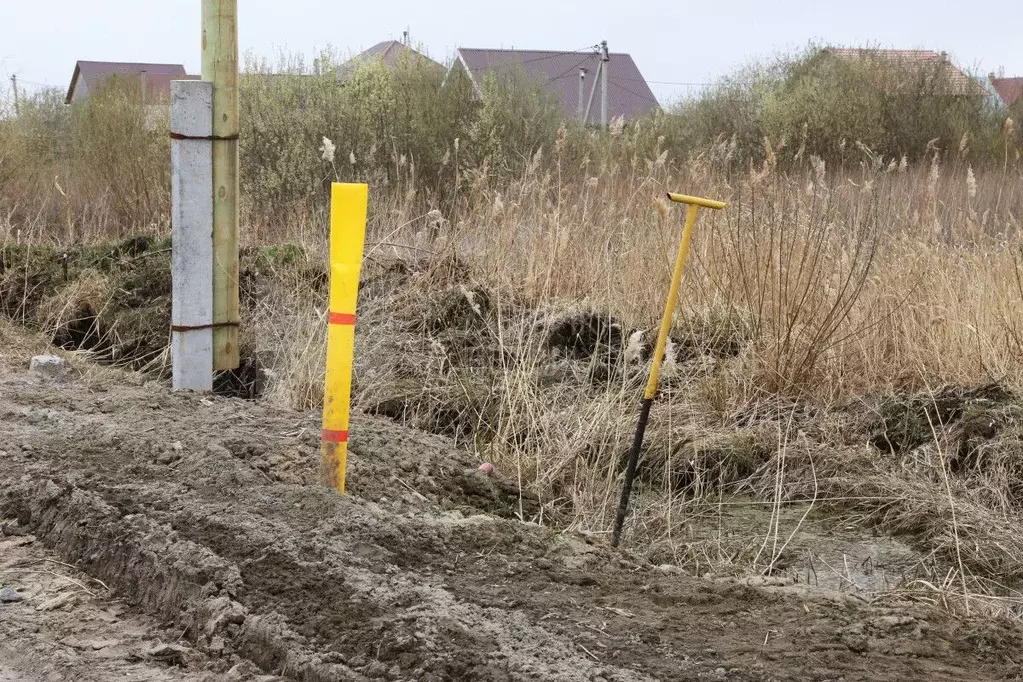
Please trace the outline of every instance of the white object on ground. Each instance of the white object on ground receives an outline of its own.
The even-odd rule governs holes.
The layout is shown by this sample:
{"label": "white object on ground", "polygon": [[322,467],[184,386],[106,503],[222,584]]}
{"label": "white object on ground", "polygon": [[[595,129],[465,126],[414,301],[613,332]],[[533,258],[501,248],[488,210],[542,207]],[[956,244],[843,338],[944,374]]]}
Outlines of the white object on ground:
{"label": "white object on ground", "polygon": [[70,368],[66,360],[58,356],[52,355],[38,355],[31,358],[30,371],[50,377],[55,378],[59,378],[67,374]]}

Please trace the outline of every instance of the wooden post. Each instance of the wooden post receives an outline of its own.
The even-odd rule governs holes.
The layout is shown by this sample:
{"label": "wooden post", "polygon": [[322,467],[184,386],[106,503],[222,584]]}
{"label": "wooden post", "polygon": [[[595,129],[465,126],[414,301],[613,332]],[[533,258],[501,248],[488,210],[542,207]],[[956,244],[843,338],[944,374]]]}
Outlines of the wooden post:
{"label": "wooden post", "polygon": [[202,80],[213,82],[212,158],[213,216],[213,369],[220,370],[237,368],[239,364],[238,331],[239,315],[238,268],[238,146],[239,124],[238,89],[237,0],[202,0]]}
{"label": "wooden post", "polygon": [[211,239],[213,202],[212,173],[212,84],[207,81],[171,81],[172,233],[172,385],[175,390],[211,390],[213,366],[212,327],[212,280],[213,252]]}

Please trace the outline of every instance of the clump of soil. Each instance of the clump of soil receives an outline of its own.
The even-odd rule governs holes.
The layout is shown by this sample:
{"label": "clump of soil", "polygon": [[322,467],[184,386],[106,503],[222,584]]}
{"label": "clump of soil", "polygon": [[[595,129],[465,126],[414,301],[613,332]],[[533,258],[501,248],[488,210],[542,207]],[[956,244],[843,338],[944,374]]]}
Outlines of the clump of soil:
{"label": "clump of soil", "polygon": [[[777,453],[777,437],[773,429],[748,428],[736,430],[694,434],[667,430],[655,430],[650,443],[649,455],[644,460],[644,472],[653,482],[667,481],[671,490],[683,492],[696,498],[708,494],[713,495],[732,490],[758,473]],[[668,436],[672,436],[671,442],[661,442]]]}
{"label": "clump of soil", "polygon": [[113,245],[61,250],[45,245],[7,245],[0,252],[0,283],[2,312],[8,317],[37,326],[50,334],[55,344],[63,348],[90,350],[99,358],[137,368],[148,366],[157,360],[167,346],[170,309],[169,243],[144,237],[133,237]]}
{"label": "clump of soil", "polygon": [[587,360],[595,356],[609,355],[617,360],[622,350],[623,338],[622,325],[611,315],[591,310],[579,310],[557,317],[546,324],[546,343],[547,347],[568,357],[579,360]]}
{"label": "clump of soil", "polygon": [[1011,401],[1014,395],[998,383],[975,388],[947,387],[932,392],[877,399],[877,405],[873,409],[874,417],[868,425],[870,444],[881,451],[897,455],[903,455],[924,444],[935,440],[937,436],[959,423],[965,417],[975,417],[986,408],[999,405]]}
{"label": "clump of soil", "polygon": [[[689,312],[676,317],[669,339],[671,343],[666,352],[671,352],[673,360],[678,363],[685,363],[703,356],[721,359],[733,358],[739,355],[752,338],[752,329],[748,321],[737,310],[713,308],[708,310]],[[633,330],[628,336],[627,361],[645,363],[651,359],[658,329]]]}
{"label": "clump of soil", "polygon": [[428,432],[450,437],[459,443],[485,442],[494,435],[499,404],[496,386],[488,386],[479,373],[468,373],[463,370],[454,370],[443,378],[410,379],[389,382],[361,401],[361,407],[369,413],[381,415]]}
{"label": "clump of soil", "polygon": [[451,330],[477,331],[494,323],[493,314],[494,310],[490,294],[487,290],[478,285],[459,283],[427,297],[423,312],[423,325],[426,331],[434,334]]}

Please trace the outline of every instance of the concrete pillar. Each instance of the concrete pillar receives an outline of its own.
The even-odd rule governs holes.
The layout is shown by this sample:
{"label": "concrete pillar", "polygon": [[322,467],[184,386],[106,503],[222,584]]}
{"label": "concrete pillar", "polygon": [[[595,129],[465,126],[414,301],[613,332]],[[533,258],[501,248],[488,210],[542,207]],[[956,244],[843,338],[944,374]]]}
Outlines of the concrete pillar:
{"label": "concrete pillar", "polygon": [[174,390],[212,390],[213,356],[213,226],[212,127],[213,84],[205,81],[185,80],[171,82],[172,242],[172,381]]}

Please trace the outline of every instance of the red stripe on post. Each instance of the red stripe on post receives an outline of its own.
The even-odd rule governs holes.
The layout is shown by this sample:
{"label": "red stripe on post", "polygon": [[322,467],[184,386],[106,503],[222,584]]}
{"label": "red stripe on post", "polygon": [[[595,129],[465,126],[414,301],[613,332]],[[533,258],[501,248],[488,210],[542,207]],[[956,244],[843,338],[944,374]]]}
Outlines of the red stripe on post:
{"label": "red stripe on post", "polygon": [[329,324],[344,325],[354,325],[356,317],[354,314],[330,312],[328,318]]}
{"label": "red stripe on post", "polygon": [[324,442],[339,443],[344,443],[348,442],[349,436],[349,432],[346,430],[334,430],[324,429],[322,432],[322,439]]}

